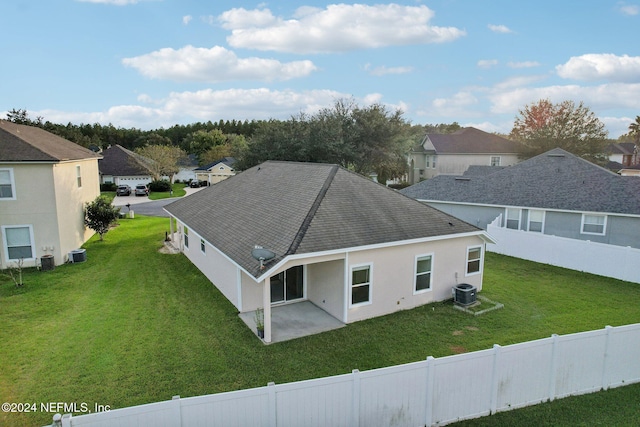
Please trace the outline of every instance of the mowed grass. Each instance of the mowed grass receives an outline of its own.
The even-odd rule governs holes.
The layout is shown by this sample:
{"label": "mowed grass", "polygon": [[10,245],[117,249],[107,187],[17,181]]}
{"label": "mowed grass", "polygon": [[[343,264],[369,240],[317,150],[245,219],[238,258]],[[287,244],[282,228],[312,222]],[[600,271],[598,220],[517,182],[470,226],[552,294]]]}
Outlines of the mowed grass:
{"label": "mowed grass", "polygon": [[[72,402],[105,405],[115,408],[171,399],[174,395],[186,397],[286,382],[364,370],[481,349],[562,334],[640,322],[640,285],[594,276],[492,254],[486,256],[483,295],[504,304],[505,308],[475,317],[454,309],[449,301],[356,323],[334,331],[265,347],[237,316],[237,311],[184,256],[159,253],[170,220],[140,216],[123,220],[99,242],[95,237],[86,243],[87,262],[60,266],[51,272],[26,271],[24,288],[17,290],[9,279],[0,276],[0,401],[38,404],[38,413],[0,413],[0,425],[34,426],[50,424],[52,414],[39,411],[42,402]],[[623,387],[637,399],[639,387]]]}

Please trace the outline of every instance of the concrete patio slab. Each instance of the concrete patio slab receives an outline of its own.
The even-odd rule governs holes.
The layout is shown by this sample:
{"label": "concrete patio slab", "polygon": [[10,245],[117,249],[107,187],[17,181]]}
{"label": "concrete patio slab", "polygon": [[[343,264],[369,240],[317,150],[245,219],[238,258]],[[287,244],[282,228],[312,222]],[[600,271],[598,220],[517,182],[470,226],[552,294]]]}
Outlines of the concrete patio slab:
{"label": "concrete patio slab", "polygon": [[[300,302],[282,305],[272,306],[271,310],[272,314],[272,343],[285,341],[344,327],[346,325],[309,301]],[[255,317],[255,311],[238,314],[244,323],[255,333],[256,332]]]}

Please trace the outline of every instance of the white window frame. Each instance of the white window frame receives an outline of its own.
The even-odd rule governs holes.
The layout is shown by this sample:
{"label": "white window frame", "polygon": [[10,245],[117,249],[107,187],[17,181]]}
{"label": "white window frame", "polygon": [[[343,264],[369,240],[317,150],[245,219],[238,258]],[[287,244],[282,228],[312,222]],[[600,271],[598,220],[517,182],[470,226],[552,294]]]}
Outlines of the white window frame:
{"label": "white window frame", "polygon": [[185,248],[189,249],[189,231],[188,227],[184,226],[183,229],[183,236],[184,244]]}
{"label": "white window frame", "polygon": [[[415,256],[414,265],[414,272],[413,295],[420,294],[432,291],[433,285],[434,261],[435,253],[427,253],[425,254],[420,254]],[[418,261],[422,259],[428,257],[431,261],[431,267],[429,273],[429,287],[425,289],[417,289],[417,284],[418,274],[422,275],[427,273],[426,272],[418,273]]]}
{"label": "white window frame", "polygon": [[12,200],[16,200],[16,189],[13,168],[0,168],[0,171],[5,171],[9,173],[9,185],[11,186],[11,190],[12,196],[10,197],[0,197],[0,201]]}
{"label": "white window frame", "polygon": [[[581,229],[580,227],[581,234],[593,235],[597,235],[604,236],[606,233],[607,219],[607,215],[603,214],[587,213],[583,213],[581,220]],[[602,232],[585,231],[585,225],[598,225],[598,226],[602,225]],[[603,218],[603,224],[598,224],[587,222],[587,217],[592,217]]]}
{"label": "white window frame", "polygon": [[78,188],[82,188],[82,178],[81,167],[82,166],[78,165],[76,167],[76,176],[77,184]]}
{"label": "white window frame", "polygon": [[[373,263],[363,263],[363,264],[350,265],[349,286],[349,307],[351,308],[363,306],[372,304],[373,284]],[[363,302],[353,304],[353,275],[354,271],[359,270],[368,269],[369,269],[369,282],[365,284],[359,284],[355,286],[362,286],[369,285],[369,293],[368,300]]]}
{"label": "white window frame", "polygon": [[2,234],[2,242],[5,255],[8,262],[12,262],[19,261],[19,258],[9,258],[9,249],[6,229],[24,228],[28,228],[29,232],[30,243],[31,249],[31,258],[24,258],[24,261],[32,261],[36,259],[36,252],[35,241],[33,231],[33,226],[28,224],[24,224],[20,225],[11,225],[1,226]]}
{"label": "white window frame", "polygon": [[[520,230],[521,225],[522,221],[522,209],[520,208],[505,208],[505,222],[504,227],[507,228],[515,230]],[[508,227],[508,223],[510,220],[513,221],[514,219],[510,219],[509,216],[509,212],[511,211],[518,211],[517,228],[514,228]]]}
{"label": "white window frame", "polygon": [[204,239],[202,238],[200,238],[200,249],[202,253],[202,254],[206,254],[206,243]]}
{"label": "white window frame", "polygon": [[[527,231],[531,232],[535,232],[544,233],[544,229],[545,223],[546,213],[544,210],[534,209],[530,209],[528,213],[527,230]],[[532,221],[535,222],[540,222],[541,224],[541,230],[539,231],[535,230],[531,230],[531,214],[534,212],[538,212],[542,214],[542,220],[540,221]]]}
{"label": "white window frame", "polygon": [[[501,156],[490,156],[490,165],[493,166],[501,166]],[[497,161],[497,163],[494,163],[494,159],[498,160]]]}
{"label": "white window frame", "polygon": [[[471,276],[481,274],[483,270],[483,263],[484,251],[482,245],[476,245],[472,246],[468,246],[466,252],[465,276]],[[479,261],[479,267],[478,271],[469,272],[469,263],[472,261]],[[471,250],[479,249],[480,253],[480,257],[477,259],[470,259],[469,257]]]}

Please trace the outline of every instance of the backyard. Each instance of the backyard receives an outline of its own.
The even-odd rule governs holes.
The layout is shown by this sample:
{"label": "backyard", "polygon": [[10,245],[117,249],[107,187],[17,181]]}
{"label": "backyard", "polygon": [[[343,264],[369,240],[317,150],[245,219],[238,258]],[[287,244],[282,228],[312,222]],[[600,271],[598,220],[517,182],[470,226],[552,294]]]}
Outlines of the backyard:
{"label": "backyard", "polygon": [[[116,408],[170,399],[175,395],[185,397],[287,382],[364,370],[481,349],[562,334],[640,322],[640,285],[594,276],[487,253],[482,295],[504,304],[504,308],[476,317],[454,309],[451,302],[438,303],[354,324],[331,332],[266,346],[240,320],[235,309],[183,255],[160,254],[169,219],[138,216],[134,219],[124,219],[100,241],[95,237],[85,244],[87,262],[60,266],[49,272],[25,271],[23,288],[16,288],[10,278],[0,276],[0,387],[2,402],[35,403],[37,410],[29,413],[0,413],[0,425],[35,426],[50,424],[53,413],[41,411],[41,402],[84,403],[92,410],[96,404]],[[635,415],[640,412],[637,404],[640,388],[636,385],[601,394],[617,393],[636,402]]]}

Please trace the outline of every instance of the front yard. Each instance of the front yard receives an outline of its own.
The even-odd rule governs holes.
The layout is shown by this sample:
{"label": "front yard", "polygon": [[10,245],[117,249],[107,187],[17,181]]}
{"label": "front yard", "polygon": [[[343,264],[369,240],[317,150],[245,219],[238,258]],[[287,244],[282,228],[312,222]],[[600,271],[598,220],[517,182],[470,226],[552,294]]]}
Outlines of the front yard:
{"label": "front yard", "polygon": [[235,309],[184,256],[161,254],[158,250],[169,227],[168,219],[137,216],[134,220],[124,219],[99,242],[95,237],[86,244],[87,262],[60,266],[49,272],[27,271],[22,289],[16,289],[8,278],[0,275],[0,396],[3,402],[36,403],[38,411],[30,413],[0,413],[0,425],[46,425],[53,414],[40,411],[41,402],[86,403],[92,410],[95,404],[116,408],[169,399],[175,395],[186,397],[292,381],[363,370],[475,350],[562,334],[640,322],[640,285],[613,280],[487,253],[483,295],[504,304],[504,308],[477,317],[454,309],[451,302],[438,303],[358,323],[330,332],[265,347],[238,317]]}

